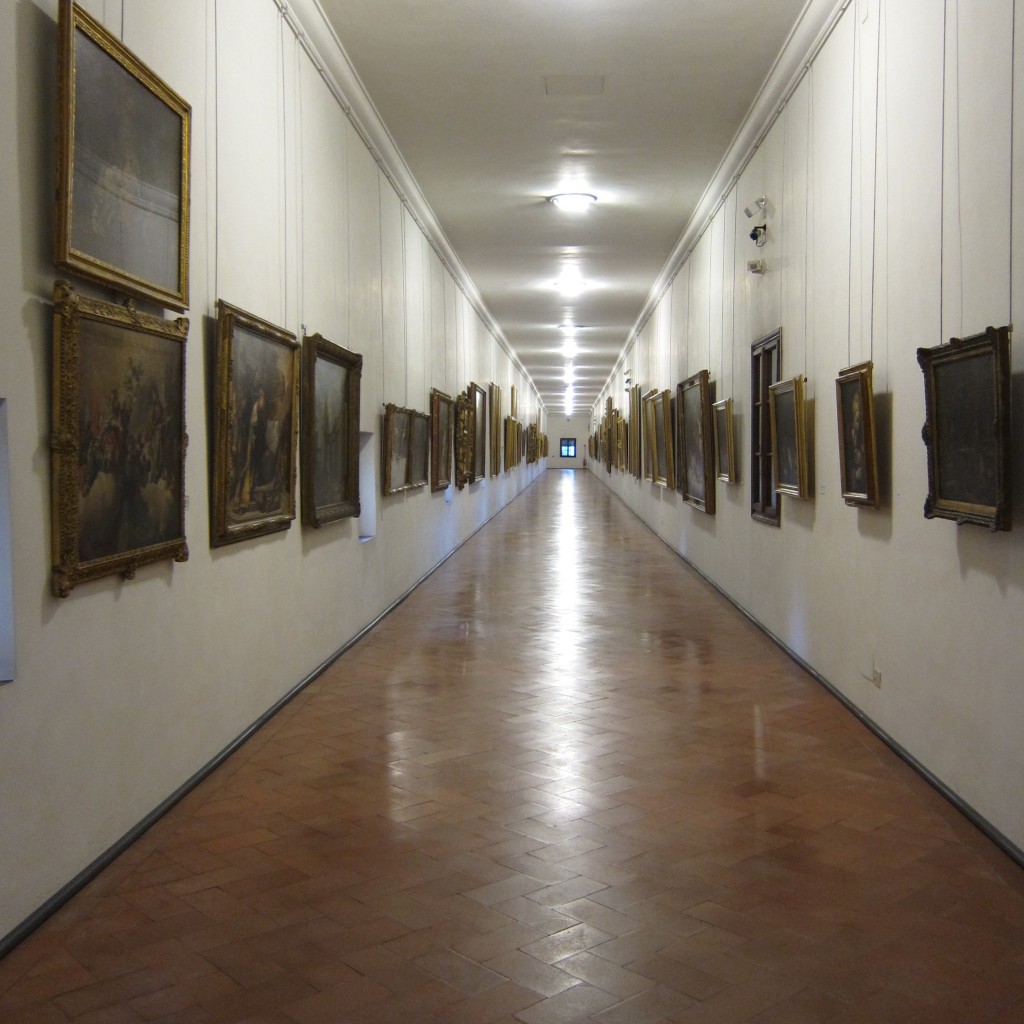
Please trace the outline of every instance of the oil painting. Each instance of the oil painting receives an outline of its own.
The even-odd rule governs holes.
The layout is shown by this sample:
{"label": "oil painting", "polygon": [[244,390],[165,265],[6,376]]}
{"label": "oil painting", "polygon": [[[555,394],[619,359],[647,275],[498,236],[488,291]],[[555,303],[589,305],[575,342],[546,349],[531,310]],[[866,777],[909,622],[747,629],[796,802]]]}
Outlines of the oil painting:
{"label": "oil painting", "polygon": [[872,363],[868,361],[842,370],[836,380],[837,418],[838,426],[841,493],[847,505],[879,508],[879,493],[872,377]]}

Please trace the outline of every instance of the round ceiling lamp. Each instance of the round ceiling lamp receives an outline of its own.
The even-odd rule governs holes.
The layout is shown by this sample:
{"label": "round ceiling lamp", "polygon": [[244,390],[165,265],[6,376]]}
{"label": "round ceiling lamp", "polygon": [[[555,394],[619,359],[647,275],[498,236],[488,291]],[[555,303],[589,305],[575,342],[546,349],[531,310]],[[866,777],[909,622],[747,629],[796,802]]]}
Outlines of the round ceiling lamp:
{"label": "round ceiling lamp", "polygon": [[548,201],[560,209],[574,213],[584,212],[597,201],[596,195],[587,193],[562,193],[547,197]]}

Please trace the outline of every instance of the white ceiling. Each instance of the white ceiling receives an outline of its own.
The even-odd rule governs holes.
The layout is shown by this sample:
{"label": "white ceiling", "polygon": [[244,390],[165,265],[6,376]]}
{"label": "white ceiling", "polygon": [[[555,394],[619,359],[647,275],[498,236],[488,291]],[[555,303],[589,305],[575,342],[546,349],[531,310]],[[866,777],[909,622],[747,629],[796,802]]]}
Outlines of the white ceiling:
{"label": "white ceiling", "polygon": [[[498,325],[531,377],[550,413],[561,413],[565,399],[562,323],[580,324],[574,365],[576,410],[584,413],[593,404],[656,281],[802,10],[805,0],[320,0],[321,6],[423,194]],[[583,215],[569,215],[544,199],[562,190],[596,193],[599,202]],[[588,287],[576,300],[560,296],[553,284],[566,261],[576,263]]]}

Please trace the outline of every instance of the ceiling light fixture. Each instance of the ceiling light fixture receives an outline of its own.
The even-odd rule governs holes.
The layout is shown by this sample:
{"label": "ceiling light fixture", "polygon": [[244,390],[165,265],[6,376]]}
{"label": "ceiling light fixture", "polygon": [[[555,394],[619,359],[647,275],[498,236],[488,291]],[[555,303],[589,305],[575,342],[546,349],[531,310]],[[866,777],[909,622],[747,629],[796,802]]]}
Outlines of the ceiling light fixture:
{"label": "ceiling light fixture", "polygon": [[564,297],[577,297],[584,289],[584,284],[582,274],[576,265],[570,264],[565,266],[556,282],[556,287]]}
{"label": "ceiling light fixture", "polygon": [[559,208],[571,213],[578,213],[587,211],[598,199],[595,195],[587,193],[562,193],[547,197],[547,201]]}

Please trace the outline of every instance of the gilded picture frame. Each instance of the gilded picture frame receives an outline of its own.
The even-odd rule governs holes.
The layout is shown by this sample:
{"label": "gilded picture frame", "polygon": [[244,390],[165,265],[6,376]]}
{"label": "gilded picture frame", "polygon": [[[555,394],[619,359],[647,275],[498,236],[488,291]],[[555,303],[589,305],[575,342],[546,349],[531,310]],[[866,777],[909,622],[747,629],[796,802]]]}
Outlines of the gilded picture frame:
{"label": "gilded picture frame", "polygon": [[445,490],[452,483],[453,442],[454,428],[454,400],[447,394],[437,389],[431,389],[431,491]]}
{"label": "gilded picture frame", "polygon": [[951,338],[948,344],[918,349],[917,358],[924,375],[926,417],[922,435],[926,447],[928,470],[928,493],[924,507],[924,517],[984,526],[994,532],[1012,530],[1012,516],[1010,326],[1004,326],[963,338]]}
{"label": "gilded picture frame", "polygon": [[714,462],[710,375],[706,368],[677,385],[676,407],[679,460],[677,485],[686,503],[709,515],[715,514],[716,478]]}
{"label": "gilded picture frame", "polygon": [[806,418],[803,374],[772,384],[769,388],[769,409],[773,456],[774,488],[776,492],[804,499],[810,498],[809,481],[809,461],[806,428]]}
{"label": "gilded picture frame", "polygon": [[55,266],[114,289],[180,311],[189,305],[189,211],[191,107],[101,24],[71,0],[60,0],[58,15],[59,55],[58,99],[59,121]]}
{"label": "gilded picture frame", "polygon": [[486,474],[487,439],[487,394],[484,388],[478,384],[470,382],[468,388],[473,404],[473,446],[472,479],[468,482],[472,483],[485,478]]}
{"label": "gilded picture frame", "polygon": [[297,442],[299,411],[300,348],[295,335],[219,298],[215,363],[214,469],[211,517],[211,546],[217,547],[289,529],[296,513]]}
{"label": "gilded picture frame", "polygon": [[655,484],[675,490],[672,403],[672,396],[669,390],[653,392],[647,401],[645,423],[650,441],[649,454],[651,465],[652,479]]}
{"label": "gilded picture frame", "polygon": [[729,483],[736,483],[738,479],[734,428],[733,397],[728,397],[712,404],[713,415],[715,462],[717,479]]}
{"label": "gilded picture frame", "polygon": [[489,386],[489,420],[490,442],[490,473],[492,477],[499,476],[502,470],[502,445],[503,433],[501,415],[501,387],[492,382]]}
{"label": "gilded picture frame", "polygon": [[455,462],[455,486],[460,490],[474,481],[474,467],[475,415],[473,399],[468,390],[457,395],[455,407],[455,434],[454,438]]}
{"label": "gilded picture frame", "polygon": [[872,375],[873,365],[870,360],[841,370],[835,382],[836,391],[840,485],[841,493],[847,505],[878,508],[880,504]]}
{"label": "gilded picture frame", "polygon": [[57,280],[54,289],[51,473],[52,589],[55,596],[66,597],[76,585],[114,573],[131,580],[139,566],[163,560],[186,561],[184,463],[188,439],[185,427],[185,349],[189,324],[186,318],[169,320],[78,294],[67,281]]}
{"label": "gilded picture frame", "polygon": [[314,528],[360,514],[359,477],[359,427],[362,356],[329,341],[318,333],[302,339],[302,397],[300,413],[301,439],[301,498],[304,523]]}
{"label": "gilded picture frame", "polygon": [[629,388],[628,395],[628,470],[637,480],[643,476],[642,439],[642,398],[640,385],[634,385]]}

